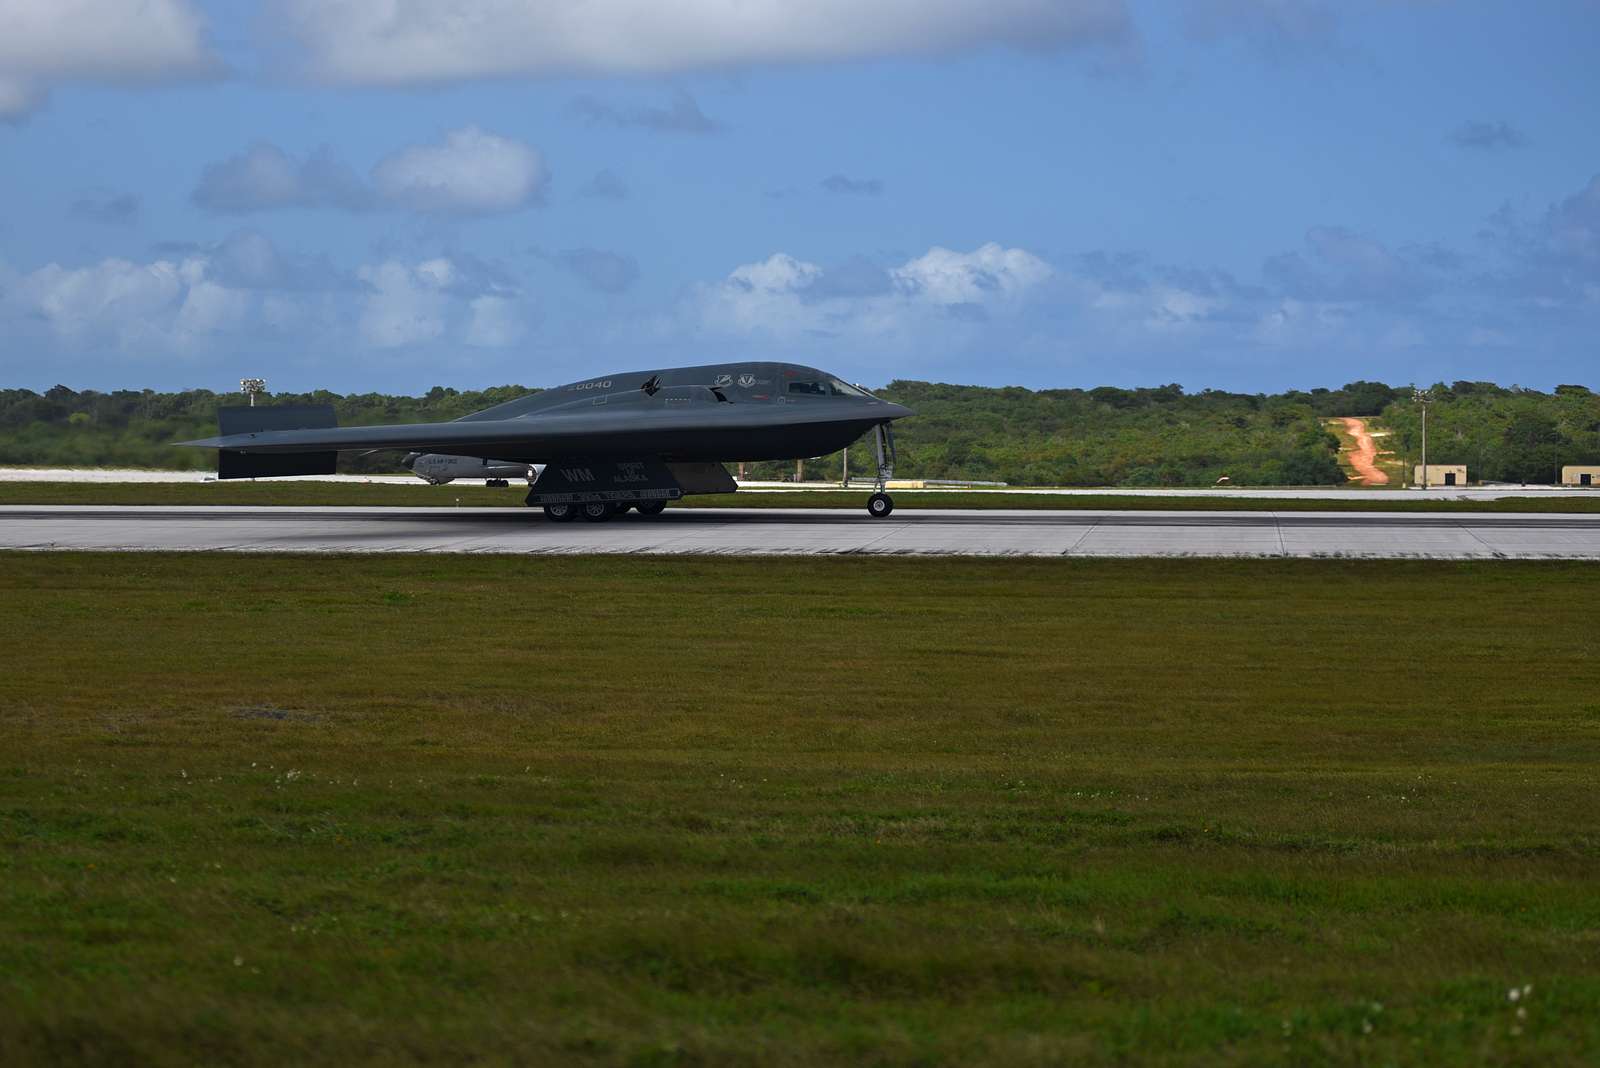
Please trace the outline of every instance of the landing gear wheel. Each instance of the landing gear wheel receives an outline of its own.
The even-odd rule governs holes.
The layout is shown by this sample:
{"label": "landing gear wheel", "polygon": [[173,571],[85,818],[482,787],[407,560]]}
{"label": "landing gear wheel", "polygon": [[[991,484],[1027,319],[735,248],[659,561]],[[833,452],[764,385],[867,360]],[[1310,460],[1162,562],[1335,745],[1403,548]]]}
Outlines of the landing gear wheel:
{"label": "landing gear wheel", "polygon": [[554,522],[569,522],[575,520],[578,514],[578,509],[576,505],[569,503],[556,503],[543,506],[546,517]]}
{"label": "landing gear wheel", "polygon": [[640,503],[634,506],[639,513],[644,516],[653,516],[661,514],[664,510],[666,506],[666,502],[657,500]]}
{"label": "landing gear wheel", "polygon": [[601,501],[590,501],[582,504],[579,508],[584,519],[591,522],[603,522],[613,517],[613,506],[611,502]]}
{"label": "landing gear wheel", "polygon": [[886,492],[876,492],[869,497],[867,506],[869,514],[874,518],[886,518],[892,513],[894,505],[892,499]]}

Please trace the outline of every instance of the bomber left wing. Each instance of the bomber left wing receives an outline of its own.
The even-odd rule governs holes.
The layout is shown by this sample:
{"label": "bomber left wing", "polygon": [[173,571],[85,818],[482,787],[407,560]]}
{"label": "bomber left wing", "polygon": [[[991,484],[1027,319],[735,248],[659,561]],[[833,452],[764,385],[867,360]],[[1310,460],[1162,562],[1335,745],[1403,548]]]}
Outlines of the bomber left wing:
{"label": "bomber left wing", "polygon": [[[792,405],[781,411],[758,405],[708,404],[693,410],[616,406],[509,419],[354,427],[333,427],[332,408],[300,406],[239,407],[222,411],[219,436],[176,443],[182,446],[219,449],[219,478],[331,473],[337,451],[396,449],[534,462],[572,456],[715,458],[733,456],[761,457],[764,437],[790,433],[807,424],[842,423],[841,413],[825,409],[809,412]],[[849,422],[862,422],[863,433],[869,424],[861,413],[852,413]]]}

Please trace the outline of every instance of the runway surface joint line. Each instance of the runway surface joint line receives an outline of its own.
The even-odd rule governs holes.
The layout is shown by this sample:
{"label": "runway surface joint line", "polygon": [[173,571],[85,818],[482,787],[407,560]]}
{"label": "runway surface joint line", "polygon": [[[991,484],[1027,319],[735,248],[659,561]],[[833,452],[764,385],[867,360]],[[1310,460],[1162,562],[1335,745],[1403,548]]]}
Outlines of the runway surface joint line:
{"label": "runway surface joint line", "polygon": [[1573,513],[1475,513],[1013,510],[903,510],[887,520],[874,520],[855,510],[679,508],[655,517],[628,515],[603,524],[554,524],[524,508],[0,506],[0,549],[342,553],[426,552],[435,553],[826,555],[831,554],[988,556],[1471,559],[1600,559],[1600,515]]}

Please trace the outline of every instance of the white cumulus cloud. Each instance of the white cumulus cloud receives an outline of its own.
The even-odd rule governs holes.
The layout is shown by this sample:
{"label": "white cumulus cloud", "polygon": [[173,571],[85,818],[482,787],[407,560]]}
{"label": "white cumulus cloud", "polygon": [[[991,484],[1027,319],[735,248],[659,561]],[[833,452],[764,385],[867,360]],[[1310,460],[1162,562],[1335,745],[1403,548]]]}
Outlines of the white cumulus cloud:
{"label": "white cumulus cloud", "polygon": [[373,184],[379,196],[388,203],[420,212],[450,214],[479,214],[510,211],[538,202],[550,177],[540,154],[529,145],[470,126],[449,132],[440,143],[409,146],[385,158],[373,169]]}
{"label": "white cumulus cloud", "polygon": [[191,198],[198,207],[221,214],[238,214],[274,208],[332,206],[357,211],[371,206],[372,194],[351,170],[335,158],[329,148],[321,148],[304,161],[296,160],[275,145],[259,143],[244,153],[206,166]]}
{"label": "white cumulus cloud", "polygon": [[527,325],[520,303],[512,297],[486,294],[470,300],[467,318],[461,336],[463,342],[471,346],[483,348],[503,348],[517,343],[526,335]]}
{"label": "white cumulus cloud", "polygon": [[374,347],[391,348],[433,340],[444,332],[448,296],[445,291],[451,282],[452,270],[449,260],[437,259],[410,266],[394,260],[362,268],[358,275],[371,289],[364,301],[359,326],[363,339]]}
{"label": "white cumulus cloud", "polygon": [[449,336],[476,347],[504,347],[521,340],[526,330],[515,290],[445,256],[410,264],[394,259],[362,267],[357,274],[367,287],[358,322],[360,337],[373,348],[397,348],[428,343]]}
{"label": "white cumulus cloud", "polygon": [[221,62],[203,41],[203,19],[187,0],[0,0],[0,119],[19,119],[41,104],[51,87],[76,81],[123,85],[162,84],[214,75],[221,70]]}
{"label": "white cumulus cloud", "polygon": [[5,309],[13,314],[41,320],[62,340],[74,343],[110,342],[135,346],[159,331],[158,323],[169,322],[181,304],[188,287],[182,263],[164,259],[144,264],[113,257],[85,267],[69,268],[53,263],[17,277],[5,291]]}
{"label": "white cumulus cloud", "polygon": [[995,243],[988,243],[969,253],[962,253],[939,247],[932,248],[926,254],[890,271],[890,276],[907,295],[944,305],[982,303],[1015,298],[1049,277],[1053,271],[1044,261],[1022,249],[1006,249]]}
{"label": "white cumulus cloud", "polygon": [[298,46],[305,71],[316,79],[347,84],[406,84],[553,74],[647,74],[765,63],[821,62],[872,57],[948,53],[999,46],[1038,51],[1122,41],[1130,33],[1124,0],[677,0],[453,0],[447,3],[400,0],[276,0],[273,22]]}
{"label": "white cumulus cloud", "polygon": [[1025,250],[990,243],[966,253],[937,247],[900,265],[882,271],[855,260],[831,269],[781,253],[736,268],[721,282],[698,287],[692,299],[699,325],[712,333],[737,336],[766,335],[786,341],[812,335],[891,340],[947,331],[996,316],[1013,316],[1027,299],[1055,274],[1049,264]]}
{"label": "white cumulus cloud", "polygon": [[539,151],[524,143],[469,126],[447,132],[439,142],[407,146],[388,155],[373,168],[369,181],[364,181],[325,145],[301,161],[273,144],[259,143],[244,153],[207,165],[190,197],[195,206],[217,214],[242,214],[286,208],[335,208],[352,211],[387,208],[442,215],[476,215],[515,211],[541,201],[550,177]]}
{"label": "white cumulus cloud", "polygon": [[495,348],[514,344],[526,334],[523,296],[513,280],[499,268],[468,257],[439,257],[412,263],[391,259],[344,273],[323,258],[282,254],[265,236],[243,230],[214,245],[192,248],[143,263],[114,257],[77,267],[52,263],[24,273],[0,264],[0,335],[13,339],[20,348],[65,353],[120,353],[139,360],[161,353],[199,357],[229,352],[239,340],[287,339],[298,349],[326,345],[342,349],[391,349],[433,342]]}

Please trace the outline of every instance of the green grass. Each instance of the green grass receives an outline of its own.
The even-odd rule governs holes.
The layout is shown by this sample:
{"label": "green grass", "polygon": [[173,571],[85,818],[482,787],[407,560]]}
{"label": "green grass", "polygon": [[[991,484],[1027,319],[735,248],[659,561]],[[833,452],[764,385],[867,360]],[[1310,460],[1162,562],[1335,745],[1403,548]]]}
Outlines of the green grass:
{"label": "green grass", "polygon": [[[462,507],[521,507],[527,492],[525,485],[493,490],[478,484],[449,485],[294,482],[168,483],[48,483],[0,482],[0,505],[220,505]],[[958,492],[930,491],[898,491],[893,495],[898,509],[932,508],[1082,510],[1403,511],[1408,512],[1600,512],[1600,493],[1583,497],[1561,496],[1466,501],[1442,499],[1395,500],[1370,497],[1360,490],[1350,490],[1347,497],[1325,500],[1179,496],[1128,496],[1111,494],[1053,495],[974,490]],[[869,488],[847,490],[749,491],[736,494],[692,496],[676,503],[672,507],[821,508],[863,509]]]}
{"label": "green grass", "polygon": [[1581,564],[827,559],[342,558],[0,554],[0,1011],[0,1064],[573,1063],[584,1064],[1593,1063],[1600,1054],[1600,876],[1595,769],[1600,765],[1600,569]]}

